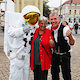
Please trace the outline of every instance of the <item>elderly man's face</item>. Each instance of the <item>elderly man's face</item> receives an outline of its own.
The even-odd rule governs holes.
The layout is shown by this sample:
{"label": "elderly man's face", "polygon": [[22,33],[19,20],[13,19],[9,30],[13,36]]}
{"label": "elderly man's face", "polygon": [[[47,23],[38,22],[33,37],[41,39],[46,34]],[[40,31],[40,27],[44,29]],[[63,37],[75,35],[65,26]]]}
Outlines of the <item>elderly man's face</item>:
{"label": "elderly man's face", "polygon": [[57,27],[60,20],[57,14],[52,15],[50,17],[50,21],[52,25],[52,27],[56,28]]}
{"label": "elderly man's face", "polygon": [[47,24],[45,20],[41,20],[39,24],[38,22],[39,28],[39,30],[44,31],[46,27]]}

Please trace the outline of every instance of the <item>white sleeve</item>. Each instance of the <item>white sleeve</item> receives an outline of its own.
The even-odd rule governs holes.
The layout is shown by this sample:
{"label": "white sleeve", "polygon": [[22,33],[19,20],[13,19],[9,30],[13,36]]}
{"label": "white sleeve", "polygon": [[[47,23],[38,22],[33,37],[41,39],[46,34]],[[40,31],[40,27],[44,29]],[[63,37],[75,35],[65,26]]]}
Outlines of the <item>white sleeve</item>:
{"label": "white sleeve", "polygon": [[69,26],[71,28],[73,28],[73,23],[70,23]]}
{"label": "white sleeve", "polygon": [[51,29],[52,24],[51,26],[51,24],[45,27],[48,28],[50,31]]}
{"label": "white sleeve", "polygon": [[65,38],[66,36],[67,38],[66,33],[69,29],[70,30],[69,26],[65,26],[63,30],[63,34]]}
{"label": "white sleeve", "polygon": [[11,26],[10,28],[9,26],[8,34],[9,36],[14,37],[19,37],[23,36],[24,32],[23,31],[23,27],[18,28],[20,27],[17,28],[16,26],[16,28]]}

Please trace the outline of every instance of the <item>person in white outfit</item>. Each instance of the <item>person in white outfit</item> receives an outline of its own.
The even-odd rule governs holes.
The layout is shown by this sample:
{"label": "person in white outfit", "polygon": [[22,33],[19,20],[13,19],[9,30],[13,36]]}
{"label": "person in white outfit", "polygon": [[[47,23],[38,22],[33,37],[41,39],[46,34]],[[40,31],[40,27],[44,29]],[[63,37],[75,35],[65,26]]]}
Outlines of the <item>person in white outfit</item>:
{"label": "person in white outfit", "polygon": [[34,6],[30,5],[29,5],[25,7],[24,7],[21,14],[22,14],[22,17],[18,19],[20,20],[16,21],[16,25],[12,26],[11,25],[8,29],[8,48],[7,55],[10,60],[10,75],[9,80],[29,80],[29,76],[30,62],[30,54],[31,44],[30,46],[32,38],[36,28],[35,25],[37,22],[39,18],[40,14],[40,12],[38,8]]}
{"label": "person in white outfit", "polygon": [[72,21],[70,21],[69,26],[72,32],[73,28],[73,24]]}

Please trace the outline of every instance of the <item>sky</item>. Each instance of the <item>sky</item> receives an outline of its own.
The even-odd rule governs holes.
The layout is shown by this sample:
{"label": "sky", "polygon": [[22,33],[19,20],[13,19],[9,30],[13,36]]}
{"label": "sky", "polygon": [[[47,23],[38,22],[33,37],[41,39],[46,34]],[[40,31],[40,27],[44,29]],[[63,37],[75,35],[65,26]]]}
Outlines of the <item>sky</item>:
{"label": "sky", "polygon": [[66,1],[69,1],[67,0],[48,0],[48,1],[47,5],[52,9],[56,7],[58,7]]}
{"label": "sky", "polygon": [[[50,8],[50,10],[52,10],[56,7],[59,7],[60,5],[61,4],[65,2],[66,1],[68,0],[48,0],[47,6],[48,4]],[[6,0],[2,0],[4,1]],[[1,6],[3,7],[5,6]],[[5,8],[1,8],[3,9]]]}

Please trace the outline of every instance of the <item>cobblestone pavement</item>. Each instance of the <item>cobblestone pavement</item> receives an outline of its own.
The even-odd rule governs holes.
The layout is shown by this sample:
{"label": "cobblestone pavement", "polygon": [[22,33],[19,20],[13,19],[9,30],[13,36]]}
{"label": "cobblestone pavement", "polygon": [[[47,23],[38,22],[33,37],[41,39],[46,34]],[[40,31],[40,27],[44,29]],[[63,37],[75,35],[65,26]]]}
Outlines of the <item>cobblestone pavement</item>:
{"label": "cobblestone pavement", "polygon": [[[71,55],[72,56],[71,59],[71,68],[72,80],[80,80],[80,48],[79,50],[80,46],[80,36],[78,35],[74,35],[76,42],[74,46],[72,46],[72,50]],[[0,80],[8,80],[9,76],[9,61],[7,57],[5,55],[3,51],[3,36],[0,36]],[[30,79],[28,80],[33,80],[33,73],[34,72],[30,71]],[[52,80],[51,77],[50,71],[49,69],[48,80]],[[61,72],[60,74],[61,76],[60,77],[61,79],[59,80],[63,80],[62,77]]]}

